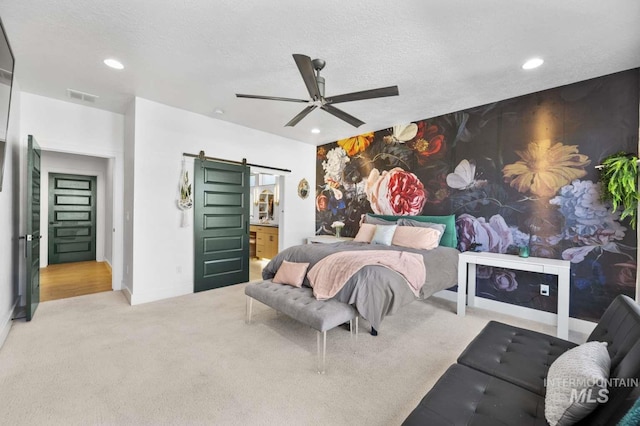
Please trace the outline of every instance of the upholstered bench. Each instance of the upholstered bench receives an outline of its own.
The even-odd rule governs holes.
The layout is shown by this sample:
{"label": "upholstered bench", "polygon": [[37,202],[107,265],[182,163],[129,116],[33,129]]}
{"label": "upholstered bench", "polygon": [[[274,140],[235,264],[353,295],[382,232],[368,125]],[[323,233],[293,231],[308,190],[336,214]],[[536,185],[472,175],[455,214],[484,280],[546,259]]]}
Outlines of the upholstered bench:
{"label": "upholstered bench", "polygon": [[345,303],[334,300],[318,300],[313,296],[312,289],[307,287],[296,287],[274,283],[270,280],[267,280],[248,284],[245,288],[245,293],[247,297],[246,312],[246,322],[250,324],[252,313],[252,303],[254,299],[312,328],[317,330],[318,373],[324,374],[325,369],[326,347],[326,331],[349,321],[352,335],[354,332],[353,322],[355,318],[355,332],[356,338],[358,331],[358,318],[357,311],[351,306]]}

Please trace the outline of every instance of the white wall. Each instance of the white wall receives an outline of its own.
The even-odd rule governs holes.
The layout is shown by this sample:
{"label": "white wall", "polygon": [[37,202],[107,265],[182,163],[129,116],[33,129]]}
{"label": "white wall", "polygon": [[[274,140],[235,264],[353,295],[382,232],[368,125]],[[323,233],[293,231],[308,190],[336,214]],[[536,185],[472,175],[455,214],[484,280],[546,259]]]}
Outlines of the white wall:
{"label": "white wall", "polygon": [[135,120],[136,102],[132,101],[129,105],[125,114],[124,139],[124,179],[125,184],[123,195],[124,220],[123,225],[124,230],[123,251],[123,292],[131,304],[131,296],[133,292],[134,285],[133,280],[133,249],[134,245],[133,234],[134,191],[135,143],[135,136],[136,126]]}
{"label": "white wall", "polygon": [[115,162],[114,158],[106,158],[107,164],[106,173],[104,181],[105,183],[105,234],[104,255],[104,259],[111,267],[113,260],[113,232],[114,228],[113,215],[113,210],[112,208],[114,200],[114,189],[113,184],[114,180]]}
{"label": "white wall", "polygon": [[[196,154],[203,149],[208,156],[238,161],[245,158],[250,163],[293,170],[284,176],[280,218],[280,249],[302,243],[307,236],[314,235],[314,201],[312,197],[302,200],[297,195],[297,183],[303,178],[313,182],[315,174],[315,146],[280,137],[139,98],[135,100],[135,144],[134,191],[131,209],[133,213],[133,257],[135,264],[131,302],[135,304],[193,292],[194,256],[193,227],[181,228],[181,212],[176,205],[183,152]],[[186,164],[193,167],[192,160]]]}
{"label": "white wall", "polygon": [[[24,142],[27,135],[33,135],[43,150],[107,158],[114,160],[113,199],[112,212],[113,218],[113,253],[112,265],[113,279],[113,289],[121,289],[122,277],[123,204],[123,150],[124,116],[119,114],[23,92],[21,96],[20,119],[20,133]],[[23,185],[20,190],[23,197],[26,192]],[[25,280],[21,279],[22,286]],[[24,223],[20,226],[24,229]],[[23,222],[25,217],[22,213]]]}
{"label": "white wall", "polygon": [[20,151],[20,94],[18,83],[14,81],[11,102],[9,123],[8,127],[2,190],[0,194],[0,341],[1,348],[11,328],[14,309],[19,296],[18,283],[18,276],[21,263],[21,246],[18,239],[19,233],[19,210],[18,205],[20,198],[20,169],[19,165]]}
{"label": "white wall", "polygon": [[112,203],[107,209],[106,194],[108,166],[109,159],[90,156],[81,156],[73,154],[55,152],[43,150],[41,158],[41,236],[40,265],[45,268],[48,264],[48,233],[49,211],[48,199],[49,189],[49,173],[73,174],[97,177],[96,194],[96,260],[100,262],[105,260],[106,254],[107,238],[109,242],[111,248],[111,232],[106,231],[106,221],[112,222]]}

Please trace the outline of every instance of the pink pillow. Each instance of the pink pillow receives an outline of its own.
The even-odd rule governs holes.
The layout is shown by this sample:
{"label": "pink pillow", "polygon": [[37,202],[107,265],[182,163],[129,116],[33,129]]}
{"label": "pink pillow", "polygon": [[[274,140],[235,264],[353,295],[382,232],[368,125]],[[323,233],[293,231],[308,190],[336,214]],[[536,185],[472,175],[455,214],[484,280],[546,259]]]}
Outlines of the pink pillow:
{"label": "pink pillow", "polygon": [[361,226],[355,238],[354,237],[354,242],[361,242],[370,243],[376,231],[376,225],[364,223]]}
{"label": "pink pillow", "polygon": [[301,287],[307,271],[309,263],[301,263],[289,262],[284,259],[275,276],[272,280],[274,283],[290,285],[296,287]]}
{"label": "pink pillow", "polygon": [[430,250],[438,246],[440,234],[438,230],[430,228],[424,228],[408,226],[398,226],[395,231],[392,241],[392,245],[418,249]]}

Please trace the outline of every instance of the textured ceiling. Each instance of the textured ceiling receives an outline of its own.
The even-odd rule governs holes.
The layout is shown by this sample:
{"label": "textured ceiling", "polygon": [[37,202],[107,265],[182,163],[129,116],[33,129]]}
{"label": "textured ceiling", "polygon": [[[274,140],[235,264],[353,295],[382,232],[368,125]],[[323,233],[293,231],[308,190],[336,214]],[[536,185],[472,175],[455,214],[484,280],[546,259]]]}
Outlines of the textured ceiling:
{"label": "textured ceiling", "polygon": [[[67,87],[100,96],[95,106],[121,113],[134,95],[311,144],[319,144],[371,130],[375,130],[640,66],[640,2],[636,0],[536,0],[433,1],[417,0],[394,2],[387,0],[348,1],[264,0],[233,1],[183,0],[0,0],[0,13],[16,58],[16,71],[22,90],[67,101]],[[401,96],[341,104],[340,108],[367,123],[356,129],[321,110],[314,111],[294,128],[283,127],[305,104],[234,98],[235,92],[307,99],[305,86],[290,54],[300,53],[325,59],[326,96],[398,84]],[[542,56],[546,63],[537,70],[523,71],[520,64],[532,56]],[[108,57],[117,58],[126,65],[123,71],[110,70],[101,62]],[[317,136],[309,132],[314,126],[322,130]],[[225,110],[224,116],[213,113],[216,107]]]}

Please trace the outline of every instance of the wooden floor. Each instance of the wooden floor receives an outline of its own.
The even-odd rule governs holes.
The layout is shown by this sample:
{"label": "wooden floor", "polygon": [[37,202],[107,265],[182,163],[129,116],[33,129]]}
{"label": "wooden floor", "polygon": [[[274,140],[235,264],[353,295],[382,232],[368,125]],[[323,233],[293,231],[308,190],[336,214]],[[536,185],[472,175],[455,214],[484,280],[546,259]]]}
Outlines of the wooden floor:
{"label": "wooden floor", "polygon": [[83,262],[67,263],[51,265],[40,269],[40,300],[41,302],[95,293],[112,290],[112,278],[111,271],[106,262],[87,261]]}
{"label": "wooden floor", "polygon": [[268,260],[264,259],[260,259],[250,258],[250,275],[249,280],[251,281],[262,280],[262,269],[268,264]]}

